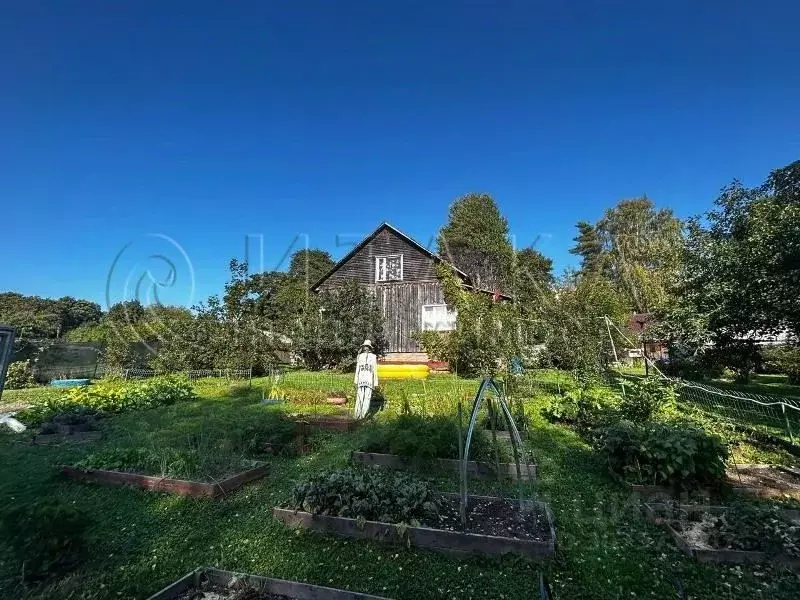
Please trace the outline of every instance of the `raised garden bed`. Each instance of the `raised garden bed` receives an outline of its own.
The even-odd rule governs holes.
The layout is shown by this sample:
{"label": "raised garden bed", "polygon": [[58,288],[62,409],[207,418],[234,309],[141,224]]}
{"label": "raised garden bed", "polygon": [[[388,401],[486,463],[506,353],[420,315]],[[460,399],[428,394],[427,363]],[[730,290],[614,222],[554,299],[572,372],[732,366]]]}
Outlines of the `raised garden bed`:
{"label": "raised garden bed", "polygon": [[221,600],[246,597],[234,594],[243,590],[254,590],[246,596],[247,600],[388,600],[388,599],[372,595],[297,582],[237,573],[211,568],[200,568],[185,576],[152,596],[147,600]]}
{"label": "raised garden bed", "polygon": [[312,428],[321,429],[331,431],[353,431],[359,425],[359,421],[348,415],[324,414],[322,415],[306,415],[299,418],[297,422]]}
{"label": "raised garden bed", "polygon": [[[418,461],[411,457],[388,454],[354,451],[351,455],[352,461],[365,466],[377,466],[385,468],[400,470],[418,468],[423,470],[428,469],[459,473],[460,463],[457,459],[438,459]],[[468,474],[479,479],[496,479],[498,475],[495,463],[475,461],[468,461],[467,466]],[[517,479],[516,463],[499,463],[500,476]],[[526,465],[521,463],[521,480],[532,480],[536,478],[536,463],[530,463]]]}
{"label": "raised garden bed", "polygon": [[446,510],[441,514],[439,528],[363,520],[327,515],[316,515],[308,512],[274,507],[273,515],[288,525],[358,539],[370,539],[390,544],[412,546],[457,556],[480,555],[495,556],[513,553],[529,560],[553,556],[555,549],[555,531],[552,515],[547,504],[524,500],[525,514],[521,515],[516,501],[499,498],[469,495],[469,500],[467,532],[461,531],[457,495],[445,494]]}
{"label": "raised garden bed", "polygon": [[708,488],[702,487],[694,488],[690,490],[684,489],[677,486],[670,486],[639,484],[630,483],[609,468],[609,472],[612,477],[632,494],[639,496],[643,500],[657,501],[662,500],[676,500],[687,499],[689,496],[706,498],[710,497],[711,492]]}
{"label": "raised garden bed", "polygon": [[[694,558],[700,563],[732,563],[736,564],[757,563],[770,563],[795,569],[800,567],[800,558],[783,554],[771,554],[764,551],[714,547],[709,542],[703,531],[703,526],[707,519],[727,514],[729,507],[714,506],[659,504],[644,503],[644,511],[650,521],[665,528],[679,549],[685,554]],[[781,511],[785,518],[795,522],[800,515],[800,511]]]}
{"label": "raised garden bed", "polygon": [[125,485],[149,490],[160,491],[186,496],[216,498],[226,495],[248,483],[260,479],[268,473],[268,464],[253,462],[252,467],[217,482],[210,483],[166,478],[142,474],[110,470],[83,468],[62,465],[61,470],[64,475],[71,479],[82,482],[91,482],[107,485]]}
{"label": "raised garden bed", "polygon": [[759,464],[737,465],[727,471],[727,481],[734,491],[747,495],[764,498],[791,498],[800,500],[800,473],[787,467]]}

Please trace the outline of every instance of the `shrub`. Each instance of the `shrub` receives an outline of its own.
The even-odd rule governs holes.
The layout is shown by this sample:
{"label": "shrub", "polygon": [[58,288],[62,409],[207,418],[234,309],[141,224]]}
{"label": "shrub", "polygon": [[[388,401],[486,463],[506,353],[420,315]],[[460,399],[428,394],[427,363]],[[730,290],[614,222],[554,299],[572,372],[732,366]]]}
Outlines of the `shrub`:
{"label": "shrub", "polygon": [[788,376],[788,383],[795,385],[800,385],[800,348],[784,347],[777,347],[764,350],[763,355],[766,365],[776,372]]}
{"label": "shrub", "polygon": [[608,426],[597,430],[594,441],[595,447],[607,461],[613,472],[634,483],[661,485],[680,485],[686,487],[697,485],[712,484],[721,480],[725,474],[725,461],[728,455],[727,448],[720,438],[693,427],[673,426],[657,423],[653,423],[643,426],[624,421]]}
{"label": "shrub", "polygon": [[36,578],[64,571],[74,566],[80,559],[86,545],[85,532],[89,522],[86,514],[73,506],[51,498],[15,507],[4,514],[0,522],[3,538],[13,550],[26,575]]}
{"label": "shrub", "polygon": [[670,346],[668,360],[658,360],[657,366],[662,373],[671,377],[677,377],[688,380],[695,381],[723,376],[724,366],[720,364],[712,351],[699,348],[692,348],[685,345],[675,344]]}
{"label": "shrub", "polygon": [[624,380],[625,393],[620,403],[619,410],[623,419],[638,423],[646,423],[675,405],[676,395],[674,386],[671,382],[655,377],[648,377],[631,382]]}
{"label": "shrub", "polygon": [[46,399],[41,403],[19,413],[19,419],[28,424],[38,424],[58,414],[90,410],[106,413],[118,413],[137,409],[150,408],[195,398],[191,384],[184,376],[168,375],[142,381],[128,382],[117,379],[103,380],[92,385],[72,388],[61,396]]}
{"label": "shrub", "polygon": [[561,396],[556,396],[550,400],[550,404],[541,410],[542,416],[550,422],[572,424],[581,434],[589,434],[592,430],[605,424],[614,419],[613,407],[606,397],[593,391],[570,391]]}
{"label": "shrub", "polygon": [[710,365],[731,369],[737,382],[748,383],[751,374],[763,363],[760,348],[751,340],[741,340],[719,339],[714,348],[705,351],[704,358]]}
{"label": "shrub", "polygon": [[30,365],[30,361],[15,361],[8,365],[5,383],[5,389],[20,389],[32,387],[36,385]]}
{"label": "shrub", "polygon": [[[459,455],[459,430],[455,420],[442,416],[423,417],[418,415],[404,414],[389,422],[376,424],[369,428],[361,447],[364,452],[385,453],[411,457],[415,459],[424,460],[439,458],[457,459]],[[478,460],[493,458],[492,444],[484,430],[476,427],[473,433],[470,451],[471,458]],[[498,448],[504,458],[509,454],[505,447],[498,444]]]}
{"label": "shrub", "polygon": [[377,469],[366,469],[349,468],[342,470],[316,475],[307,482],[295,486],[292,496],[292,507],[312,513],[395,523],[416,523],[435,520],[439,512],[437,497],[430,483],[401,472]]}

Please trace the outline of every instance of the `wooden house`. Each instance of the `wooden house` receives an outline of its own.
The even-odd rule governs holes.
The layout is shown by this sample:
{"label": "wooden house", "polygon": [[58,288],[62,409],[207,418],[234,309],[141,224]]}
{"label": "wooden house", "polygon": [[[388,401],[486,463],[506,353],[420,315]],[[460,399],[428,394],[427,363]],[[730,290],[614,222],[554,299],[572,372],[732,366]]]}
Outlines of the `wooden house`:
{"label": "wooden house", "polygon": [[[316,292],[349,279],[354,280],[372,291],[382,312],[387,346],[382,362],[413,363],[426,362],[429,358],[412,336],[415,332],[429,330],[447,331],[456,328],[456,313],[445,303],[441,285],[436,275],[436,268],[439,263],[449,264],[439,256],[388,223],[383,223],[355,247],[311,288]],[[469,275],[450,265],[467,286],[471,286]],[[510,298],[502,294],[494,294],[504,299]],[[487,290],[479,290],[485,293],[494,293]]]}

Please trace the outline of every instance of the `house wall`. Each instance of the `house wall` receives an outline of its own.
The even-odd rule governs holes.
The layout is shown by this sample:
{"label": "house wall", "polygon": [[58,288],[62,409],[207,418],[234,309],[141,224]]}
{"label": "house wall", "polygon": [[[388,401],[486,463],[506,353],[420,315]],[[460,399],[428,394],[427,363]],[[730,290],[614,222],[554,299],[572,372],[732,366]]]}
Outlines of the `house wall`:
{"label": "house wall", "polygon": [[436,280],[424,282],[412,282],[384,284],[373,284],[368,286],[374,290],[376,300],[384,319],[384,332],[387,343],[387,353],[416,353],[422,351],[419,345],[412,337],[413,333],[421,330],[422,320],[422,306],[428,304],[444,304],[443,292],[440,283]]}
{"label": "house wall", "polygon": [[[377,303],[382,313],[388,354],[405,353],[405,358],[398,355],[385,357],[389,360],[404,360],[408,357],[414,357],[414,362],[423,361],[425,357],[418,343],[410,336],[421,329],[423,304],[444,304],[441,286],[436,276],[436,262],[426,254],[385,228],[326,279],[320,286],[321,290],[350,279],[368,287],[375,295]],[[403,254],[403,281],[375,283],[375,256]]]}
{"label": "house wall", "polygon": [[324,287],[348,279],[354,279],[362,284],[375,284],[375,257],[392,254],[403,254],[403,282],[415,281],[436,280],[435,261],[421,251],[387,229],[383,229],[371,240],[344,264],[339,267],[320,287]]}

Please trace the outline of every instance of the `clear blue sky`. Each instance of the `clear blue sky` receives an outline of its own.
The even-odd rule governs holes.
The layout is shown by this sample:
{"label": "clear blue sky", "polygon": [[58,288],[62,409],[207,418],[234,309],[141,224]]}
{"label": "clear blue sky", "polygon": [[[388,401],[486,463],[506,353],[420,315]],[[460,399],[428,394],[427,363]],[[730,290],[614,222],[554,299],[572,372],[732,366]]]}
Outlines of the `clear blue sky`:
{"label": "clear blue sky", "polygon": [[0,289],[47,296],[75,295],[105,302],[108,273],[116,255],[130,243],[111,278],[110,298],[121,297],[126,275],[135,278],[150,262],[157,277],[166,277],[166,266],[147,256],[162,254],[177,264],[176,284],[160,296],[164,302],[189,303],[188,270],[174,246],[151,233],[166,235],[183,247],[194,269],[196,301],[222,289],[230,257],[243,257],[247,234],[264,234],[264,267],[273,268],[298,233],[340,258],[350,244],[386,220],[426,243],[445,220],[449,202],[470,190],[491,192],[507,216],[518,245],[534,242],[562,268],[574,262],[568,252],[577,219],[594,220],[619,199],[644,194],[684,216],[707,210],[720,187],[735,177],[754,186],[771,170],[800,157],[800,45],[797,38],[798,2],[375,2],[5,2],[0,23],[0,198],[6,256],[0,257]]}

